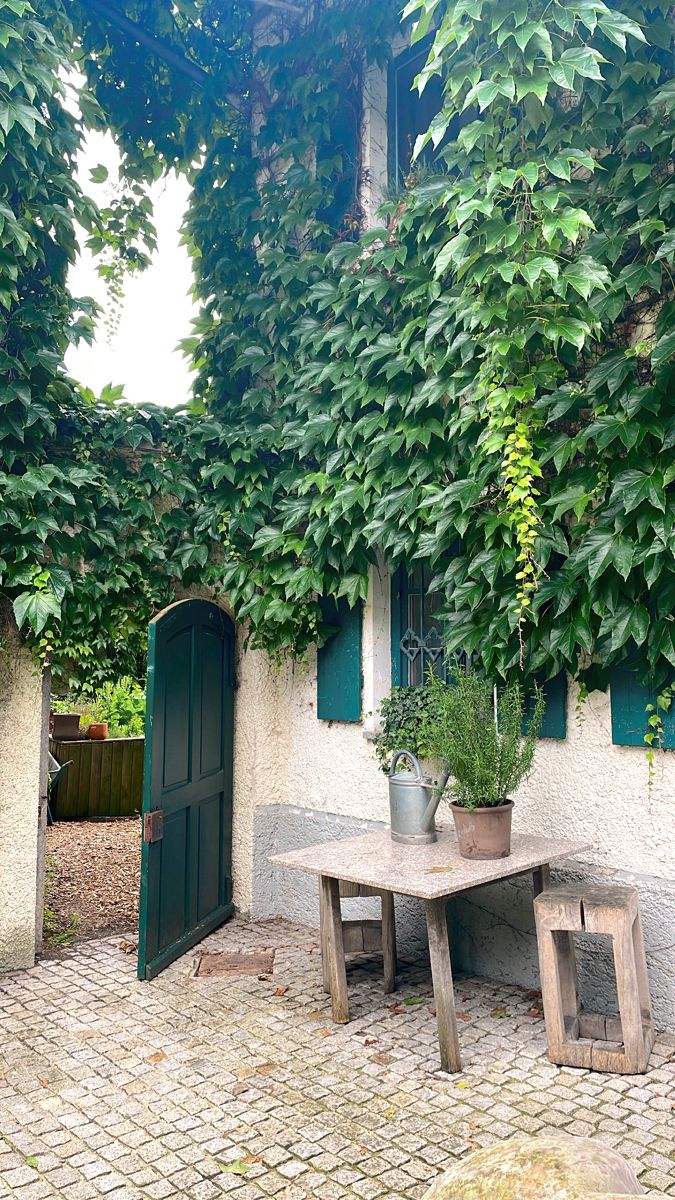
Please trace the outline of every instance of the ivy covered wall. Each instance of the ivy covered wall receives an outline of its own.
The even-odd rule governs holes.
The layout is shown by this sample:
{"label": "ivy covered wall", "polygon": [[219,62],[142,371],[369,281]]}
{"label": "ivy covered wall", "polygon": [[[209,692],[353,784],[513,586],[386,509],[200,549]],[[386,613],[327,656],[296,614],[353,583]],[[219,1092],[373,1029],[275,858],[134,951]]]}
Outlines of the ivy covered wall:
{"label": "ivy covered wall", "polygon": [[[3,372],[1,584],[30,643],[66,676],[104,674],[113,658],[125,669],[137,653],[147,618],[171,593],[174,582],[207,584],[227,594],[256,646],[302,655],[322,631],[318,596],[332,593],[354,603],[366,594],[368,568],[380,552],[392,565],[421,556],[433,562],[453,646],[474,649],[488,672],[571,672],[589,686],[605,682],[609,665],[637,657],[664,685],[675,662],[673,521],[673,207],[672,33],[668,6],[631,4],[619,11],[595,0],[525,3],[507,12],[496,0],[407,6],[414,37],[435,33],[423,79],[441,74],[445,97],[428,136],[444,148],[434,170],[419,168],[385,207],[381,227],[360,235],[361,142],[356,137],[364,64],[385,63],[398,26],[395,6],[365,0],[318,9],[312,18],[280,18],[271,44],[253,50],[250,7],[229,5],[218,18],[200,2],[181,5],[178,37],[162,0],[126,11],[205,71],[204,91],[86,8],[50,1],[44,25],[24,0],[2,0],[8,96],[0,137],[6,182],[2,202]],[[75,60],[89,76],[81,107],[88,124],[110,126],[124,151],[126,183],[132,190],[169,166],[189,171],[194,190],[186,227],[202,309],[188,348],[198,369],[191,412],[174,414],[95,403],[64,374],[61,357],[69,339],[90,334],[91,307],[70,297],[65,274],[78,236],[113,237],[122,261],[135,262],[149,219],[138,202],[130,228],[97,213],[72,180],[80,127],[64,107],[57,69]],[[457,138],[445,133],[463,113]]]}

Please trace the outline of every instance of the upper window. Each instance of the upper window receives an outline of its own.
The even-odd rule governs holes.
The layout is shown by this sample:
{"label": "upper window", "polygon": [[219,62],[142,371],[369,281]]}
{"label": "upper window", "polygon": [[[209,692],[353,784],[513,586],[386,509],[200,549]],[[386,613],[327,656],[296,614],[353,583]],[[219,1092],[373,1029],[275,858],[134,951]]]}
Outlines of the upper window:
{"label": "upper window", "polygon": [[[414,147],[418,136],[426,132],[433,119],[443,107],[443,81],[437,74],[429,80],[421,95],[413,85],[415,79],[425,64],[432,41],[431,36],[394,58],[389,71],[387,111],[388,139],[388,178],[391,185],[400,186],[410,172]],[[452,118],[444,139],[435,149],[429,142],[418,161],[429,164],[437,159],[448,142],[456,139],[462,127],[477,117],[473,108]],[[446,169],[441,159],[440,170]]]}
{"label": "upper window", "polygon": [[[432,119],[442,108],[443,92],[441,77],[435,75],[427,84],[421,96],[412,84],[426,62],[430,42],[428,38],[406,51],[393,60],[389,71],[387,112],[388,132],[388,173],[390,185],[400,185],[410,171],[413,150],[417,137],[426,131]],[[425,149],[423,157],[425,161],[432,161],[437,152],[430,143]]]}

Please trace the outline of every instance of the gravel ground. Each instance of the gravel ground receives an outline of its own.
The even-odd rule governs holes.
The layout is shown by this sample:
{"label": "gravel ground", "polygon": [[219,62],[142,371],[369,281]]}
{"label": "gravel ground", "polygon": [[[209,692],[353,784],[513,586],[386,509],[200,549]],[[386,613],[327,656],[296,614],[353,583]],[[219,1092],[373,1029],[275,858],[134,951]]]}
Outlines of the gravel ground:
{"label": "gravel ground", "polygon": [[53,916],[47,915],[46,931],[47,941],[57,945],[69,940],[73,933],[86,935],[119,931],[129,932],[137,928],[140,863],[140,824],[137,818],[108,821],[60,821],[47,830],[48,880],[46,905]]}

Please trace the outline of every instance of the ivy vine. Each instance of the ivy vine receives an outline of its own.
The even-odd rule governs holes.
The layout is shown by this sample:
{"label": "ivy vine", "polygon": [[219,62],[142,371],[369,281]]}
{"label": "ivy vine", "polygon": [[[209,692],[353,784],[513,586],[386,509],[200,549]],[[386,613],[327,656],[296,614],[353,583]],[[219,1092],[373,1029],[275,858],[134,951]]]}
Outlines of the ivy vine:
{"label": "ivy vine", "polygon": [[[472,651],[490,674],[571,672],[589,688],[603,683],[611,663],[634,659],[662,685],[675,665],[675,559],[673,555],[675,400],[673,27],[669,5],[630,3],[617,10],[597,0],[410,1],[403,19],[413,38],[434,39],[418,86],[440,74],[445,96],[404,189],[384,203],[381,226],[363,231],[358,196],[363,177],[358,131],[364,71],[385,64],[399,23],[393,2],[337,3],[297,19],[284,15],[257,51],[246,4],[218,17],[207,3],[143,4],[145,28],[206,69],[208,79],[201,93],[93,17],[89,8],[49,1],[50,19],[42,24],[25,0],[0,0],[7,57],[0,106],[0,300],[3,304],[0,582],[30,643],[70,677],[130,669],[149,616],[181,586],[207,585],[228,598],[254,645],[299,655],[323,635],[318,596],[366,597],[370,563],[430,559],[443,600],[450,648]],[[194,395],[185,413],[90,402],[61,366],[68,341],[91,334],[91,305],[73,300],[65,281],[79,223],[89,235],[107,223],[73,181],[79,128],[60,98],[59,70],[74,59],[87,71],[84,120],[111,128],[123,152],[126,177],[141,186],[163,169],[183,168],[194,184],[185,234],[192,251],[200,314],[186,348],[197,368]],[[421,161],[430,142],[438,153],[431,167]]]}

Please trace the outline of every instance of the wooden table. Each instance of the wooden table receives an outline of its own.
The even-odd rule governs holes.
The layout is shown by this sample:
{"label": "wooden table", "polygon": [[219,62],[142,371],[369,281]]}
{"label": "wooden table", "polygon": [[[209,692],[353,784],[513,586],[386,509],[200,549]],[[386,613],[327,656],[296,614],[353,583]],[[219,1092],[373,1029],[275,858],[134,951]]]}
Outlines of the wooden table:
{"label": "wooden table", "polygon": [[425,906],[442,1071],[461,1071],[461,1059],[456,1023],[446,905],[451,895],[518,875],[532,874],[534,896],[548,886],[550,864],[573,856],[590,848],[588,843],[563,839],[513,834],[511,855],[500,860],[478,861],[460,858],[454,831],[442,829],[435,844],[415,847],[394,842],[388,830],[316,845],[270,857],[270,863],[319,875],[322,916],[327,924],[325,941],[333,1017],[335,1023],[348,1023],[349,1013],[339,888],[342,880],[384,893],[399,894],[420,898]]}

